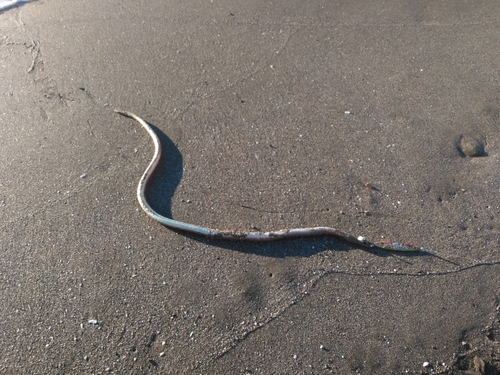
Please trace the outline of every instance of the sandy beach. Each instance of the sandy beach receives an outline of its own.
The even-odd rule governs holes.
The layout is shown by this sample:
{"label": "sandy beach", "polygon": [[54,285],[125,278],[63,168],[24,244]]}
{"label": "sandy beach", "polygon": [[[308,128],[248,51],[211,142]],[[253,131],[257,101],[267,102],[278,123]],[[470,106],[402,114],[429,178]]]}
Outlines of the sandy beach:
{"label": "sandy beach", "polygon": [[[500,374],[500,4],[496,1],[287,1],[83,1],[37,0],[0,12],[0,374]],[[114,113],[115,108],[132,111],[154,126],[163,146],[163,158],[148,187],[147,198],[156,211],[177,220],[222,230],[263,231],[328,225],[373,241],[396,241],[424,248],[430,252],[405,253],[355,247],[332,237],[299,238],[265,244],[217,240],[173,231],[152,220],[141,209],[136,198],[137,183],[153,154],[151,139],[137,123]]]}

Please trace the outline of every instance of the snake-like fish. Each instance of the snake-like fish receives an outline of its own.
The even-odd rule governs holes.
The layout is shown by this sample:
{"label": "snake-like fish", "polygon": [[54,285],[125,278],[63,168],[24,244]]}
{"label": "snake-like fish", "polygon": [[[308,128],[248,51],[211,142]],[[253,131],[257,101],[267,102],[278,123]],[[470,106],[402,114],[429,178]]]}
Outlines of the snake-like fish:
{"label": "snake-like fish", "polygon": [[365,237],[359,236],[357,237],[341,230],[330,227],[322,227],[300,228],[281,230],[269,232],[254,232],[220,231],[178,221],[161,215],[154,210],[147,201],[145,195],[146,186],[161,158],[161,145],[158,137],[148,123],[138,116],[130,112],[114,109],[119,114],[134,119],[148,132],[154,144],[154,156],[145,170],[137,186],[137,198],[141,207],[150,217],[169,228],[212,238],[232,240],[257,241],[261,242],[279,240],[288,238],[312,236],[322,236],[329,235],[351,244],[367,248],[379,248],[392,251],[415,252],[421,251],[428,252],[430,251],[412,245],[398,242],[369,242]]}

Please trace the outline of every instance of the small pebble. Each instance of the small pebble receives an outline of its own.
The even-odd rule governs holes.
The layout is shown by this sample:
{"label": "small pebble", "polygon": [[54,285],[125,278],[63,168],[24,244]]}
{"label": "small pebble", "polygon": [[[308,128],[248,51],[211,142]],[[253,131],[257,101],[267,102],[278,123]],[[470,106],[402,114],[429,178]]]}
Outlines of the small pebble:
{"label": "small pebble", "polygon": [[470,157],[481,157],[486,155],[484,148],[484,143],[480,140],[468,135],[463,135],[460,139],[458,145],[459,149],[465,156]]}
{"label": "small pebble", "polygon": [[430,366],[430,363],[426,361],[426,362],[423,363],[423,367],[427,367],[426,368]]}
{"label": "small pebble", "polygon": [[165,352],[161,352],[159,355],[160,357],[164,357],[165,356]]}
{"label": "small pebble", "polygon": [[293,359],[295,360],[299,357],[297,355],[293,355]]}
{"label": "small pebble", "polygon": [[90,319],[88,322],[89,324],[96,325],[98,324],[98,321],[94,319]]}
{"label": "small pebble", "polygon": [[84,174],[80,175],[80,178],[84,179],[85,177],[86,179],[87,175],[86,173],[82,173]]}

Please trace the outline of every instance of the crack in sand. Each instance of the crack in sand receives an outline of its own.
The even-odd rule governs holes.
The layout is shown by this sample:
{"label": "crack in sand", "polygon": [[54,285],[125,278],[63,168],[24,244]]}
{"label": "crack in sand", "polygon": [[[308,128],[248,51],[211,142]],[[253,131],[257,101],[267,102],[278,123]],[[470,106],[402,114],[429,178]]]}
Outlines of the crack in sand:
{"label": "crack in sand", "polygon": [[[194,105],[213,97],[218,94],[225,92],[231,88],[253,77],[265,69],[270,65],[269,59],[263,59],[254,70],[251,71],[239,76],[232,82],[226,86],[222,86],[214,91],[207,94],[201,97],[195,99],[190,102],[184,107],[178,110],[176,109],[172,112],[176,112],[173,117],[173,120],[175,120],[179,117],[188,112],[189,109]],[[282,53],[289,43],[290,39],[298,32],[300,28],[296,28],[295,30],[291,30],[284,40],[274,53],[278,55]]]}
{"label": "crack in sand", "polygon": [[[297,298],[289,303],[280,310],[261,322],[257,326],[238,337],[233,337],[234,342],[226,343],[226,347],[220,352],[214,353],[212,358],[206,363],[203,366],[207,366],[216,362],[238,348],[245,340],[249,339],[252,335],[268,325],[285,313],[293,306],[299,304],[303,300],[310,295],[309,291],[315,287],[318,283],[326,277],[335,274],[339,274],[351,276],[360,276],[364,277],[371,276],[386,276],[409,277],[425,277],[442,276],[454,273],[463,272],[477,267],[494,266],[500,265],[500,261],[494,262],[480,262],[469,265],[462,265],[455,269],[442,271],[409,273],[407,272],[402,273],[390,272],[353,272],[334,269],[322,271],[309,279],[308,284],[308,288],[300,293]],[[457,365],[459,359],[477,351],[480,348],[474,348],[461,354],[457,354],[451,366]],[[202,367],[200,363],[195,369]],[[449,261],[447,259],[439,258],[445,261]]]}

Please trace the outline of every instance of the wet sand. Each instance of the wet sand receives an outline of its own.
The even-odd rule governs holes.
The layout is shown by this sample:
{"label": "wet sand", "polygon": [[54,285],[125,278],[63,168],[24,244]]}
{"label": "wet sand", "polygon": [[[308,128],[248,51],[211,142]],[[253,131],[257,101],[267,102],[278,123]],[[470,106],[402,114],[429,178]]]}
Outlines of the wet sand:
{"label": "wet sand", "polygon": [[[500,241],[500,118],[498,4],[494,1],[471,2],[462,1],[368,4],[364,2],[229,2],[225,1],[176,3],[119,1],[66,3],[37,1],[0,13],[0,116],[1,120],[0,203],[0,373],[78,373],[395,374],[405,373],[492,374],[499,370]],[[161,138],[165,153],[147,197],[158,212],[176,219],[217,229],[249,231],[330,225],[373,241],[399,241],[434,250],[436,255],[395,253],[357,248],[332,238],[321,237],[257,244],[211,240],[171,231],[150,219],[140,208],[135,197],[136,183],[153,154],[151,140],[137,124],[114,113],[115,107],[134,112],[153,125]]]}

